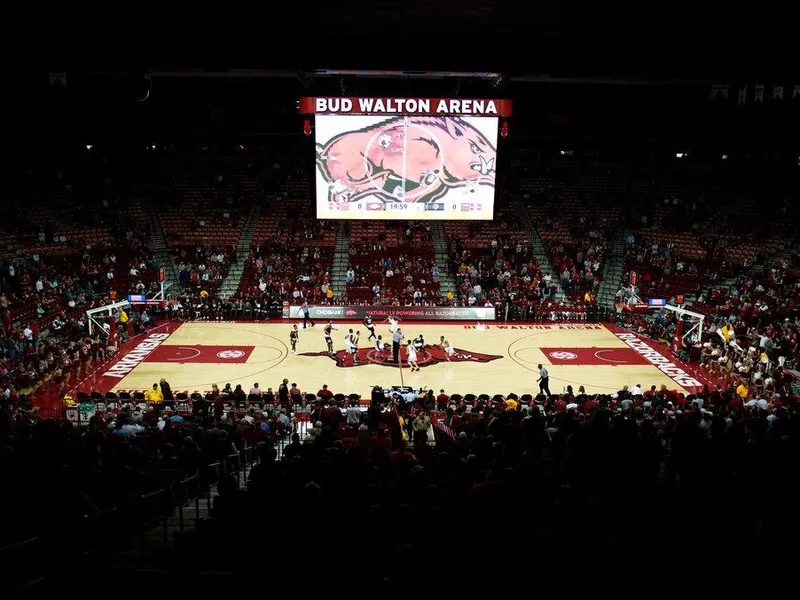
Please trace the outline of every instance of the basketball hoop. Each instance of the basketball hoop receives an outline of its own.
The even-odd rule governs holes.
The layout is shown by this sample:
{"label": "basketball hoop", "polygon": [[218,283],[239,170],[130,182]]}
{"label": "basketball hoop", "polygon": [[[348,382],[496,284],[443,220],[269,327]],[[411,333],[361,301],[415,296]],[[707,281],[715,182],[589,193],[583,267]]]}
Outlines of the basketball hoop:
{"label": "basketball hoop", "polygon": [[[702,337],[705,315],[688,310],[678,306],[668,305],[660,307],[678,314],[679,322],[676,332],[676,337],[680,337],[681,341],[688,341],[688,343],[696,343],[701,341]],[[684,317],[688,317],[688,323],[684,322]],[[687,323],[690,326],[686,328]]]}
{"label": "basketball hoop", "polygon": [[95,328],[106,331],[104,325],[109,323],[103,323],[104,320],[114,321],[114,311],[121,308],[127,308],[131,304],[126,300],[122,301],[114,302],[104,306],[86,311],[87,319],[87,323],[89,335],[92,335]]}

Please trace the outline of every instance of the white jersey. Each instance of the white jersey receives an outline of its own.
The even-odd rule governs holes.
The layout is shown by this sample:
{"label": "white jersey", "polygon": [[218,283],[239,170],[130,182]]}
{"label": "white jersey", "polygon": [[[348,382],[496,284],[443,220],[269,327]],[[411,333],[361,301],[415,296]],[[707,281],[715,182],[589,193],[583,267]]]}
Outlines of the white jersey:
{"label": "white jersey", "polygon": [[450,356],[453,356],[455,352],[454,348],[448,343],[450,342],[445,342],[444,349],[446,353]]}
{"label": "white jersey", "polygon": [[349,333],[345,335],[345,343],[347,352],[352,353],[357,349],[357,341],[358,339],[356,335]]}
{"label": "white jersey", "polygon": [[382,340],[376,340],[375,343],[375,351],[377,352],[381,352],[383,351]]}
{"label": "white jersey", "polygon": [[409,346],[408,347],[408,356],[407,360],[410,362],[416,362],[417,360],[417,355],[416,351],[413,346],[413,345]]}
{"label": "white jersey", "polygon": [[394,319],[394,318],[390,317],[388,318],[389,324],[389,331],[394,334],[397,330],[399,326],[399,322]]}

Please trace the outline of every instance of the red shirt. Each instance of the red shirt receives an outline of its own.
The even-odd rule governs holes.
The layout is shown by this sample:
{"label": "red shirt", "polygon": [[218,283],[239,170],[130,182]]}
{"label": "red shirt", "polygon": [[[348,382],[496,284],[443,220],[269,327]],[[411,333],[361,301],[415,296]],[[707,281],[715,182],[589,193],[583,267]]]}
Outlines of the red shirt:
{"label": "red shirt", "polygon": [[599,405],[598,401],[594,399],[591,399],[583,403],[582,407],[583,411],[587,413]]}
{"label": "red shirt", "polygon": [[373,452],[388,453],[390,446],[390,440],[388,436],[376,436],[372,438],[372,446]]}
{"label": "red shirt", "polygon": [[673,404],[678,404],[678,394],[673,390],[666,390],[664,393],[665,401],[669,402],[673,402]]}
{"label": "red shirt", "polygon": [[412,466],[417,464],[416,457],[411,453],[403,451],[398,450],[391,453],[392,460],[395,464]]}
{"label": "red shirt", "polygon": [[322,414],[320,419],[323,425],[329,425],[334,428],[334,432],[338,428],[338,424],[342,419],[342,415],[340,411],[337,407],[328,407],[322,411]]}

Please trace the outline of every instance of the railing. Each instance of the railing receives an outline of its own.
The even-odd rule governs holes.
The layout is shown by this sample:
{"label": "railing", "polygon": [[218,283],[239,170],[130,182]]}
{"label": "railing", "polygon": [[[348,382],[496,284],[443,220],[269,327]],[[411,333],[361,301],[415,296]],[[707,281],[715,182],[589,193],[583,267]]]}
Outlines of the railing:
{"label": "railing", "polygon": [[46,565],[43,555],[44,549],[44,541],[38,537],[33,537],[28,539],[13,543],[0,548],[0,563],[6,576],[0,579],[0,598],[16,598],[37,597],[41,594],[46,581],[44,569]]}

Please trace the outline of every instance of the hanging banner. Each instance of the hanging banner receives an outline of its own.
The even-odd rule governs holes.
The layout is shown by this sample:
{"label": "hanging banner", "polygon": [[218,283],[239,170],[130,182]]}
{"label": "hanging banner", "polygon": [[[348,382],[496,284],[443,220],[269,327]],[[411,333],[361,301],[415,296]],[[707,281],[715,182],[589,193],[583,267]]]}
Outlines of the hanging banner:
{"label": "hanging banner", "polygon": [[800,84],[795,84],[794,87],[793,95],[793,99],[800,97]]}
{"label": "hanging banner", "polygon": [[773,92],[772,97],[774,101],[776,99],[783,100],[784,94],[784,86],[782,85],[776,85],[774,86],[773,87]]}
{"label": "hanging banner", "polygon": [[739,89],[738,94],[738,104],[742,105],[747,103],[746,102],[747,90],[747,85],[746,85]]}
{"label": "hanging banner", "polygon": [[56,86],[67,87],[67,76],[65,72],[49,72],[49,86]]}
{"label": "hanging banner", "polygon": [[764,84],[757,84],[755,87],[755,91],[754,104],[759,102],[763,103],[764,97],[764,91],[765,87]]}
{"label": "hanging banner", "polygon": [[729,84],[712,84],[711,89],[710,98],[713,99],[719,95],[726,99],[728,98],[729,90]]}

